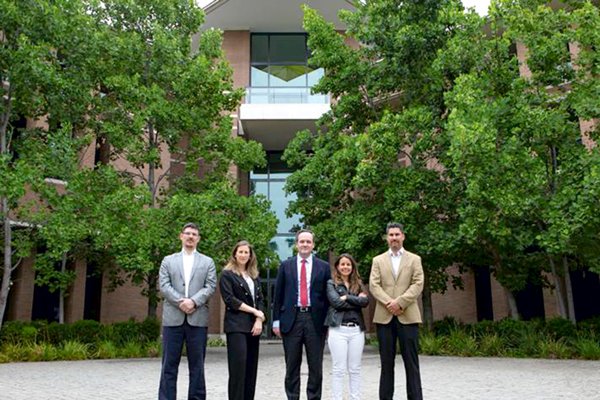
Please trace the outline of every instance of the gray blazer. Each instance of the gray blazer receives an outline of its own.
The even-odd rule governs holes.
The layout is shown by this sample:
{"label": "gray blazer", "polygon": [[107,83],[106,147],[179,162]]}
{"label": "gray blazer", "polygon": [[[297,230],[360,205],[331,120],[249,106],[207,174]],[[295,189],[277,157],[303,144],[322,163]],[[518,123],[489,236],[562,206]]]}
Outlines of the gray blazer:
{"label": "gray blazer", "polygon": [[[162,322],[162,326],[179,326],[183,324],[186,314],[179,309],[179,300],[185,298],[185,286],[182,251],[168,256],[163,259],[159,272],[159,280],[160,290],[164,298]],[[188,293],[189,297],[196,305],[196,310],[191,314],[187,315],[187,321],[191,326],[207,327],[209,318],[208,305],[208,300],[215,291],[217,279],[214,261],[209,257],[195,251],[193,264]]]}

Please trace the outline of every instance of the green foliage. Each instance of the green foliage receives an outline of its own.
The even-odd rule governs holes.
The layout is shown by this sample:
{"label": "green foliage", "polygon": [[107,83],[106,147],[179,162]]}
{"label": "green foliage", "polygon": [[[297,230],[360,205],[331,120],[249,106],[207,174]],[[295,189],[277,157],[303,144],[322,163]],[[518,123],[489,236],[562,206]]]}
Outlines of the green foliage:
{"label": "green foliage", "polygon": [[436,335],[427,331],[426,333],[420,335],[419,341],[420,353],[430,355],[445,355],[444,344],[444,337],[440,335]]}
{"label": "green foliage", "polygon": [[98,342],[96,353],[94,354],[94,358],[103,359],[113,359],[118,357],[119,353],[119,349],[117,345],[113,342],[108,340],[105,340],[99,343]]}
{"label": "green foliage", "polygon": [[577,354],[578,357],[589,360],[600,360],[600,343],[597,339],[581,338],[577,338],[573,343],[574,349],[574,354]]}
{"label": "green foliage", "polygon": [[62,343],[62,345],[59,349],[59,355],[60,359],[65,360],[84,360],[88,358],[88,353],[89,345],[75,341],[70,340]]}
{"label": "green foliage", "polygon": [[[177,249],[178,230],[185,221],[202,222],[203,249],[222,264],[235,239],[248,239],[256,246],[261,260],[276,258],[267,245],[275,231],[276,221],[264,199],[239,198],[228,171],[233,163],[244,172],[264,163],[264,151],[258,143],[231,136],[231,114],[237,107],[244,91],[233,88],[232,71],[223,53],[221,31],[201,29],[203,11],[190,0],[131,1],[119,0],[100,2],[83,0],[35,1],[0,1],[0,19],[3,38],[0,42],[0,80],[11,83],[0,90],[9,101],[0,103],[0,120],[10,122],[1,133],[11,148],[0,154],[1,197],[7,197],[10,207],[15,208],[27,187],[38,193],[45,206],[21,205],[17,215],[38,227],[34,238],[46,251],[36,257],[36,283],[53,291],[66,290],[76,277],[70,265],[77,259],[93,260],[105,271],[114,288],[130,279],[143,288],[142,293],[149,297],[149,314],[154,314],[157,302],[156,277],[161,258]],[[47,128],[15,128],[22,117],[47,122]],[[29,255],[33,241],[15,238],[16,256]],[[83,148],[94,145],[98,153],[93,166],[87,156],[82,163]],[[45,182],[48,177],[64,179],[66,185]],[[178,166],[184,166],[182,176],[171,175]],[[20,157],[9,156],[12,150]]]}
{"label": "green foliage", "polygon": [[207,341],[207,346],[210,347],[225,347],[226,345],[226,343],[222,338],[218,337],[209,337]]}
{"label": "green foliage", "polygon": [[119,350],[119,357],[126,358],[139,358],[145,356],[144,350],[142,344],[136,341],[126,341]]}

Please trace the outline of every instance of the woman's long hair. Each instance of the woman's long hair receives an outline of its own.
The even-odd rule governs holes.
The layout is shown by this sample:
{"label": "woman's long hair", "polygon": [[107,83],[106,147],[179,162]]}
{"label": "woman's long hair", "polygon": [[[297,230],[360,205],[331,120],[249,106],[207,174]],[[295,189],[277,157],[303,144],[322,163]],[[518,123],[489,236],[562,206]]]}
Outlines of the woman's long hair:
{"label": "woman's long hair", "polygon": [[342,259],[345,258],[349,260],[352,266],[352,271],[348,278],[350,287],[349,286],[348,290],[353,293],[359,293],[363,291],[363,284],[359,273],[357,268],[357,264],[353,257],[350,254],[344,253],[337,257],[334,263],[334,274],[333,279],[336,284],[344,284],[342,276],[338,270],[338,267]]}
{"label": "woman's long hair", "polygon": [[237,242],[233,249],[230,257],[224,269],[225,270],[229,270],[241,276],[244,269],[244,265],[239,265],[235,257],[237,251],[239,247],[243,246],[247,246],[249,248],[250,256],[246,264],[246,271],[249,276],[253,279],[257,278],[259,274],[257,263],[257,259],[254,250],[252,246],[248,241],[243,240],[238,242]]}

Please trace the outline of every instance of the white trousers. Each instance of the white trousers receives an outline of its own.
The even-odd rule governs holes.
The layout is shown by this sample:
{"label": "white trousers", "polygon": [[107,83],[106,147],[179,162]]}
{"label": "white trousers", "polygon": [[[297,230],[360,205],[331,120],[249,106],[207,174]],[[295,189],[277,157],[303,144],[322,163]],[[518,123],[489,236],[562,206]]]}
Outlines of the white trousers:
{"label": "white trousers", "polygon": [[358,326],[352,327],[341,326],[339,327],[330,327],[328,335],[328,345],[332,360],[332,400],[342,400],[344,388],[344,376],[348,371],[349,379],[349,400],[359,400],[361,393],[361,379],[360,375],[362,354],[365,341],[365,336]]}

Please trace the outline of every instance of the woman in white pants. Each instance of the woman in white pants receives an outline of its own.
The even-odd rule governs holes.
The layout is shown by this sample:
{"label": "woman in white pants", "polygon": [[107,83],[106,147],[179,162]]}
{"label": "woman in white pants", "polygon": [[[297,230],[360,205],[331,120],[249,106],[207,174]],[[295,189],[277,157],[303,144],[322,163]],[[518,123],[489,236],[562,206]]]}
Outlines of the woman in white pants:
{"label": "woman in white pants", "polygon": [[329,327],[328,338],[328,345],[332,359],[332,400],[343,400],[344,376],[348,371],[349,379],[349,400],[359,400],[361,391],[361,379],[360,374],[362,354],[365,340],[364,330],[365,326],[362,314],[362,308],[367,306],[369,301],[358,272],[355,260],[348,254],[341,254],[334,263],[335,269],[332,279],[327,282],[327,295],[330,305],[325,323]]}

